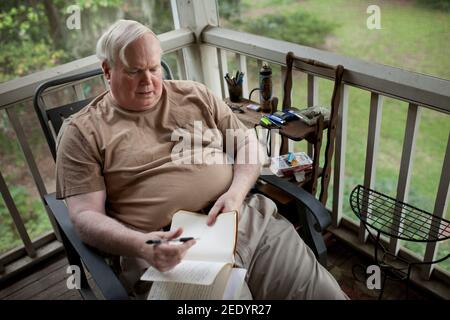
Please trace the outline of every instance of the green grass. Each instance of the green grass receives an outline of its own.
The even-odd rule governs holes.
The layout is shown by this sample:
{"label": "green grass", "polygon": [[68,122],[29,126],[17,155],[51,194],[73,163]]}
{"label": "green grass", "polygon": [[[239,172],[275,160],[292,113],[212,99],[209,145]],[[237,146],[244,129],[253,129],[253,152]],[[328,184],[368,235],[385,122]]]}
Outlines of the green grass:
{"label": "green grass", "polygon": [[[336,25],[332,33],[328,37],[326,43],[318,48],[367,61],[379,63],[450,80],[450,12],[435,10],[418,6],[414,1],[397,1],[307,0],[301,1],[285,0],[273,1],[265,0],[255,1],[245,0],[243,14],[248,18],[255,18],[268,13],[273,14],[300,11],[304,11]],[[427,109],[422,109],[413,162],[408,203],[428,211],[433,212],[450,126],[450,116]],[[376,189],[395,197],[408,108],[408,103],[384,97],[380,140],[376,171]],[[369,114],[370,92],[350,87],[349,94],[349,104],[344,199],[348,199],[350,192],[355,185],[363,182]],[[306,77],[295,73],[293,104],[299,106],[306,106]],[[371,4],[377,4],[381,10],[381,30],[369,30],[366,26],[367,13],[366,8]],[[333,83],[326,80],[319,80],[319,103],[329,105]],[[248,70],[251,87],[257,86],[257,73],[256,64],[250,59]],[[424,245],[405,243],[406,247],[416,252],[424,253]],[[346,200],[344,206],[344,215],[357,220]],[[450,243],[439,248],[438,257],[450,252]],[[274,94],[282,98],[280,84],[276,82]],[[450,272],[450,260],[439,264]],[[297,150],[306,150],[305,142],[296,145]],[[274,69],[274,81],[279,81],[279,71]],[[450,206],[445,214],[450,219]]]}
{"label": "green grass", "polygon": [[[338,24],[333,36],[333,46],[331,50],[345,55],[383,64],[399,67],[403,69],[450,79],[450,13],[417,6],[414,1],[390,1],[330,0],[312,1],[296,1],[299,10],[303,10],[317,15],[324,19],[332,21]],[[381,17],[381,30],[369,30],[366,26],[366,21],[369,16],[365,11],[369,4],[376,4],[380,7]]]}

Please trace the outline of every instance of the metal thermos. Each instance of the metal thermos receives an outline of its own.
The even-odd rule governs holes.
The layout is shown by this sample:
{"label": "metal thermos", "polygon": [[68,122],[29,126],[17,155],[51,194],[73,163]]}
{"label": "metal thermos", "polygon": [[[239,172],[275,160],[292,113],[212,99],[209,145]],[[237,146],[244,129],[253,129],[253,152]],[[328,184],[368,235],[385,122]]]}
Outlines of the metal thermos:
{"label": "metal thermos", "polygon": [[272,71],[268,64],[264,64],[261,69],[260,72],[260,91],[260,101],[261,111],[266,112],[271,112],[272,106]]}

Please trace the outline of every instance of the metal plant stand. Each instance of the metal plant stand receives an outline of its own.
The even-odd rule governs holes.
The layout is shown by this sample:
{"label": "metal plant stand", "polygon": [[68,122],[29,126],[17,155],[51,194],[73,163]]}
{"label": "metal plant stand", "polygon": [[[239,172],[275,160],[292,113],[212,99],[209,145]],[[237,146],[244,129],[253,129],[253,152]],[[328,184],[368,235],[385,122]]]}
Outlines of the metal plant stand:
{"label": "metal plant stand", "polygon": [[450,239],[450,221],[444,219],[405,203],[397,200],[374,190],[358,185],[353,190],[350,195],[350,204],[353,211],[362,222],[368,233],[375,242],[375,262],[383,272],[383,277],[381,290],[379,300],[383,295],[386,279],[398,280],[406,282],[406,296],[408,296],[408,288],[412,267],[418,265],[439,263],[447,259],[450,255],[448,254],[442,258],[432,261],[412,262],[392,254],[389,250],[385,248],[380,240],[381,234],[394,238],[407,241],[420,242],[438,242]]}

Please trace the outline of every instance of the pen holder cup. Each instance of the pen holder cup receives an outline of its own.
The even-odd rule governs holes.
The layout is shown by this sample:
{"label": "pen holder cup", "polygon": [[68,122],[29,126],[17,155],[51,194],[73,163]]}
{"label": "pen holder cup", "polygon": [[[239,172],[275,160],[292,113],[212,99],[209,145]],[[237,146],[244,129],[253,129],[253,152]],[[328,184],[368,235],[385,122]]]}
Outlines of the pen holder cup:
{"label": "pen holder cup", "polygon": [[232,85],[228,84],[229,97],[231,102],[241,102],[243,98],[243,96],[242,85]]}

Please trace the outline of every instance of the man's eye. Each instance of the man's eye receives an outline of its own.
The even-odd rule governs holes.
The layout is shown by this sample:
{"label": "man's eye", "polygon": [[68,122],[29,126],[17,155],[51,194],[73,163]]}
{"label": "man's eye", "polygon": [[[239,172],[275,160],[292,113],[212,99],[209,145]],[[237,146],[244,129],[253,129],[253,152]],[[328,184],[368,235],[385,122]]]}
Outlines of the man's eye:
{"label": "man's eye", "polygon": [[129,74],[137,74],[139,71],[139,69],[125,69],[125,72]]}

